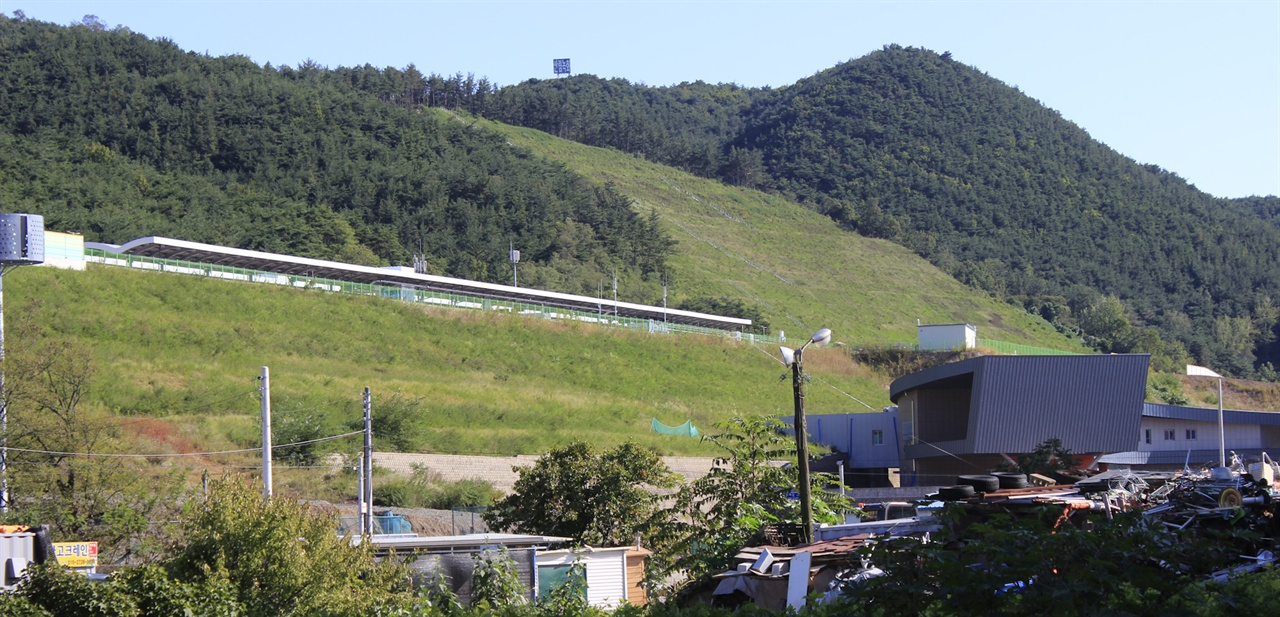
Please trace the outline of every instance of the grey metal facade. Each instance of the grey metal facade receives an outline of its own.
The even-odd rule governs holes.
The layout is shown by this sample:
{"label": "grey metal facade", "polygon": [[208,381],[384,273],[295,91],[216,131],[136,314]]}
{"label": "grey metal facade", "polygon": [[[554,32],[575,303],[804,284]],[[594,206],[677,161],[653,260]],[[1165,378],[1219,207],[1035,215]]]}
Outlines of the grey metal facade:
{"label": "grey metal facade", "polygon": [[1059,438],[1065,447],[1077,452],[1111,452],[1130,449],[1138,432],[1149,360],[1146,354],[1122,355],[1034,356],[984,356],[929,369],[902,378],[891,383],[890,398],[899,405],[899,423],[910,425],[905,437],[904,458],[923,458],[951,455],[1026,453],[1048,438]]}

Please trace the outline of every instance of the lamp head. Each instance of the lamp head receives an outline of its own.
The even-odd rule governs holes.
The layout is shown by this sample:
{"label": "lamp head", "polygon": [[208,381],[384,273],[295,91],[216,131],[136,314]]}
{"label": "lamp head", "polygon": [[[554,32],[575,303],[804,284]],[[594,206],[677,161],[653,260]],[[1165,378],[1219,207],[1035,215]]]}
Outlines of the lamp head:
{"label": "lamp head", "polygon": [[810,343],[819,346],[830,342],[832,336],[832,332],[829,328],[824,328],[814,333],[809,342]]}
{"label": "lamp head", "polygon": [[782,355],[784,363],[788,366],[794,365],[795,361],[795,351],[792,349],[784,346],[780,346],[780,351]]}

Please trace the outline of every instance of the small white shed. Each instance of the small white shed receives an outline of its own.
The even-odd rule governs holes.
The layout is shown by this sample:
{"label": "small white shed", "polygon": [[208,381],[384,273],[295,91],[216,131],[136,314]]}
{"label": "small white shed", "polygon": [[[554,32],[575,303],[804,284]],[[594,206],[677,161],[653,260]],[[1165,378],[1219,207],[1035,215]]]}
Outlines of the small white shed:
{"label": "small white shed", "polygon": [[976,327],[966,323],[959,323],[955,324],[917,324],[919,350],[926,351],[955,350],[968,350],[976,347]]}
{"label": "small white shed", "polygon": [[625,602],[642,606],[647,604],[647,596],[640,584],[644,576],[644,562],[651,553],[647,549],[631,546],[610,548],[592,548],[561,550],[539,552],[536,556],[539,596],[565,580],[569,569],[580,563],[585,569],[587,601],[591,606],[613,610]]}

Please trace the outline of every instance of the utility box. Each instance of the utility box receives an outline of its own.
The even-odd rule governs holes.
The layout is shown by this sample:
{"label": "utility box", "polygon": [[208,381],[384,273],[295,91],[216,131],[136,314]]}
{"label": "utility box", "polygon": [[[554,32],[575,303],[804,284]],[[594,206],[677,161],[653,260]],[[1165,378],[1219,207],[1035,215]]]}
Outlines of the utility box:
{"label": "utility box", "polygon": [[976,347],[976,328],[966,323],[959,324],[936,324],[926,325],[918,324],[918,346],[921,351],[969,350]]}
{"label": "utility box", "polygon": [[0,265],[31,265],[43,263],[45,259],[45,244],[44,223],[42,215],[26,214],[0,214]]}
{"label": "utility box", "polygon": [[49,537],[47,528],[42,526],[34,529],[24,526],[0,526],[0,592],[14,589],[24,575],[29,565],[43,563],[54,558],[54,549]]}

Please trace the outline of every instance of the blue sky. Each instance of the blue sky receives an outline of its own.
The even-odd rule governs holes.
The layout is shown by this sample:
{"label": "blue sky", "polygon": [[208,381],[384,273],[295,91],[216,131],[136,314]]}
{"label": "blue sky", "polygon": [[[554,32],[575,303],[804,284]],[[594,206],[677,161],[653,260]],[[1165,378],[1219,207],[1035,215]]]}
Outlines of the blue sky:
{"label": "blue sky", "polygon": [[28,18],[66,24],[93,13],[110,27],[124,26],[154,38],[167,37],[183,48],[212,55],[243,54],[260,63],[296,65],[308,58],[322,65],[416,66],[425,73],[474,73],[506,86],[530,78],[550,78],[552,58],[571,58],[574,71],[661,86],[693,80],[779,87],[893,43],[951,52],[954,58],[1018,88],[1088,131],[1096,139],[1139,162],[1160,165],[1216,196],[1280,195],[1280,0],[1199,2],[1113,1],[789,1],[579,1],[288,1],[0,0],[0,12],[24,11]]}

